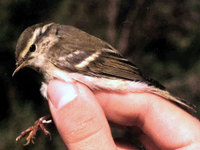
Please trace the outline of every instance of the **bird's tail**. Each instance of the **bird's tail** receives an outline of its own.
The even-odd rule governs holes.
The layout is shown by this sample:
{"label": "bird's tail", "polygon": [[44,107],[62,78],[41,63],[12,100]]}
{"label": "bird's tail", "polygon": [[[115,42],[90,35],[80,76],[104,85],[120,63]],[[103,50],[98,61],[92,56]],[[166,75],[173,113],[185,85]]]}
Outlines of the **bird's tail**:
{"label": "bird's tail", "polygon": [[177,105],[186,111],[191,114],[193,114],[197,112],[194,105],[188,104],[190,103],[180,98],[175,97],[171,95],[168,91],[160,89],[154,87],[150,89],[150,92],[166,99]]}

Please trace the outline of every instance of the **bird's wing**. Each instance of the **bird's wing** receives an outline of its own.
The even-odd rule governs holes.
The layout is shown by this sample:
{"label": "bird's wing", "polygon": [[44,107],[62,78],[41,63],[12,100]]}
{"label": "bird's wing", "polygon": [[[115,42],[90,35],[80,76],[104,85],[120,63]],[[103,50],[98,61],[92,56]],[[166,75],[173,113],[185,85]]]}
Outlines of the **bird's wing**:
{"label": "bird's wing", "polygon": [[57,59],[55,56],[51,58],[55,58],[54,59],[50,61],[56,66],[59,68],[63,69],[67,69],[68,71],[81,73],[89,76],[102,77],[114,79],[122,79],[126,80],[144,82],[150,85],[157,87],[161,89],[164,89],[164,87],[154,80],[146,78],[135,65],[123,57],[112,47],[108,44],[104,43],[100,46],[96,46],[90,45],[86,43],[88,45],[80,44],[83,45],[77,44],[71,44],[64,42],[66,43],[59,43],[53,47],[52,52],[53,52],[55,48],[58,53],[59,50],[60,55],[58,55]]}

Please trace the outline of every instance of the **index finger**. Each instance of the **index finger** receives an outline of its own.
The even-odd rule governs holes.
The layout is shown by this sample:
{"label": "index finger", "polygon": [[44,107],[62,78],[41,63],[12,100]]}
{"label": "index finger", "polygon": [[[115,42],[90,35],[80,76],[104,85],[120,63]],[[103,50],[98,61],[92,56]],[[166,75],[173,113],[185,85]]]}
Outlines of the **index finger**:
{"label": "index finger", "polygon": [[[200,141],[200,124],[198,120],[180,108],[166,100],[162,98],[152,94],[146,93],[134,93],[120,94],[116,93],[96,92],[95,94],[105,113],[108,119],[113,122],[125,126],[138,126],[143,132],[152,142],[156,144],[157,147],[164,149],[174,149],[188,146],[192,146]],[[143,137],[143,141],[146,142],[146,141]]]}

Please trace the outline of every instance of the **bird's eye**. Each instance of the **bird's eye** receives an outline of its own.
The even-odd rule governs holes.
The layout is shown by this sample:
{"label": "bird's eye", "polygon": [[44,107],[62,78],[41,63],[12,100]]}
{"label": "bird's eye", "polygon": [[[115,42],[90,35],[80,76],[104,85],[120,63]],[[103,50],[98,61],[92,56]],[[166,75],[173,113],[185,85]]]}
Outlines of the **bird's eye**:
{"label": "bird's eye", "polygon": [[34,52],[36,49],[36,48],[35,44],[32,44],[29,49],[30,52]]}

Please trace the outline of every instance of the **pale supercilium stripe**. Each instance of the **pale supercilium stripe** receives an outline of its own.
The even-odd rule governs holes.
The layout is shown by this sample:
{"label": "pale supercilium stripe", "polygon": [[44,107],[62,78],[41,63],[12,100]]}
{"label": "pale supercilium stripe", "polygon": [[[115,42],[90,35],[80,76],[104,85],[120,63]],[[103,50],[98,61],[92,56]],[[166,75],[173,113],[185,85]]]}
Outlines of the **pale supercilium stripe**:
{"label": "pale supercilium stripe", "polygon": [[33,44],[40,33],[44,33],[47,29],[52,23],[46,25],[41,28],[41,27],[36,28],[34,32],[33,33],[32,37],[31,37],[23,51],[21,52],[20,57],[23,58],[29,50],[30,46]]}

